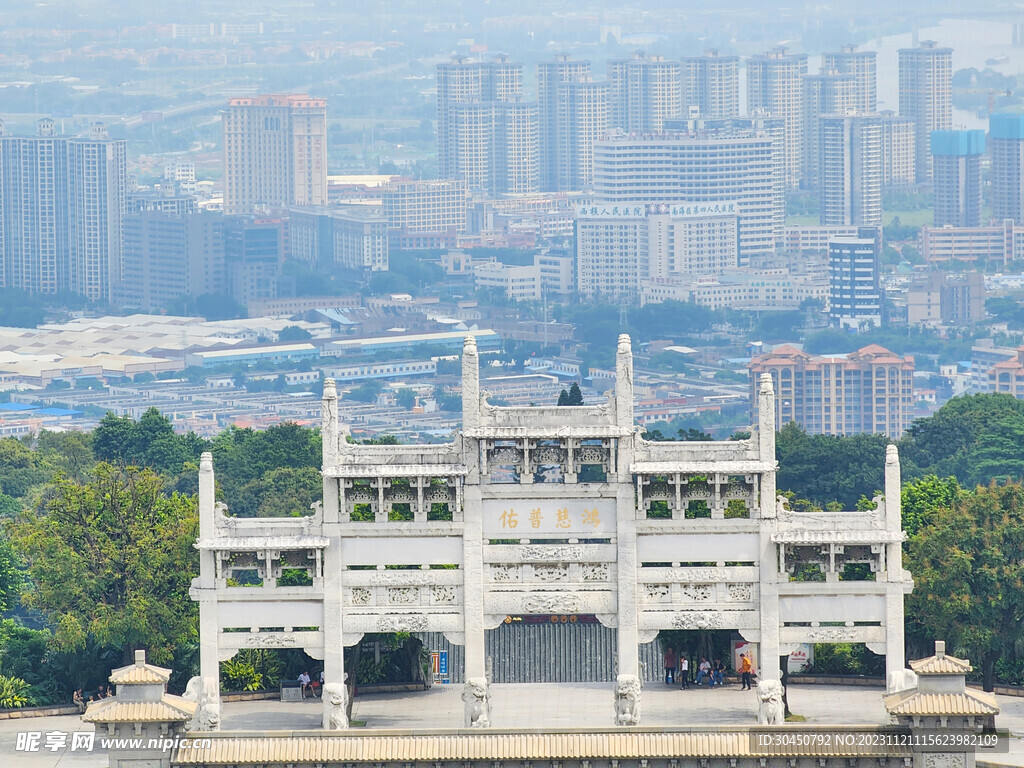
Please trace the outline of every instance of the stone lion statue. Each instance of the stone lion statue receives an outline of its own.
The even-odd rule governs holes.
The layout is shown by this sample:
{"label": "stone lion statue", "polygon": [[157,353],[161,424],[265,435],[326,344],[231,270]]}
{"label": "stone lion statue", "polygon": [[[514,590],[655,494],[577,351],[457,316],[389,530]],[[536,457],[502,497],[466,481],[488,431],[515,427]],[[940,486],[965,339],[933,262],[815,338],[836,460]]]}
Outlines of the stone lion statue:
{"label": "stone lion statue", "polygon": [[917,687],[918,681],[916,673],[909,669],[903,669],[894,671],[889,673],[887,683],[887,692],[892,693]]}
{"label": "stone lion statue", "polygon": [[343,683],[326,683],[323,688],[322,698],[323,714],[323,728],[329,730],[343,730],[349,727],[347,712],[348,695],[347,688]]}
{"label": "stone lion statue", "polygon": [[617,726],[634,726],[640,724],[640,697],[641,687],[639,679],[633,675],[619,675],[616,680],[614,710],[614,721]]}
{"label": "stone lion statue", "polygon": [[757,695],[759,700],[758,723],[762,725],[783,725],[785,718],[785,709],[783,699],[784,691],[780,680],[766,679],[757,683]]}
{"label": "stone lion statue", "polygon": [[485,678],[468,678],[462,696],[465,707],[465,726],[471,728],[483,728],[490,727],[490,697],[487,683]]}
{"label": "stone lion statue", "polygon": [[190,701],[195,701],[197,705],[195,713],[185,729],[189,731],[218,731],[220,724],[220,710],[219,687],[218,681],[213,678],[202,678],[197,675],[189,679],[183,698]]}

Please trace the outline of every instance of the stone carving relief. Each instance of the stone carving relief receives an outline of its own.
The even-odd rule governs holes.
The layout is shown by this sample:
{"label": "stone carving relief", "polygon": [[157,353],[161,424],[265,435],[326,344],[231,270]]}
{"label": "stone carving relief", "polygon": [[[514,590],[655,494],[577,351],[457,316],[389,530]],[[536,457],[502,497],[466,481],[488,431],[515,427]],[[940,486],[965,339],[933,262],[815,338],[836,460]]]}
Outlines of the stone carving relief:
{"label": "stone carving relief", "polygon": [[855,636],[855,631],[851,628],[831,627],[825,628],[813,628],[808,630],[806,636],[809,641],[814,642],[849,642],[853,640]]}
{"label": "stone carving relief", "polygon": [[491,578],[495,582],[516,582],[521,580],[521,567],[517,564],[491,564],[490,569]]}
{"label": "stone carving relief", "polygon": [[386,495],[387,500],[393,503],[409,503],[415,500],[416,498],[411,489],[406,486],[398,486],[390,489]]}
{"label": "stone carving relief", "polygon": [[668,599],[670,592],[670,588],[668,584],[645,584],[645,596],[648,601],[660,601]]}
{"label": "stone carving relief", "polygon": [[427,616],[421,614],[419,615],[397,616],[381,616],[377,618],[377,632],[417,632],[428,631],[429,625]]}
{"label": "stone carving relief", "polygon": [[557,594],[541,595],[536,594],[525,597],[523,606],[525,613],[574,613],[580,611],[581,601],[576,595]]}
{"label": "stone carving relief", "polygon": [[519,548],[518,553],[524,561],[581,561],[585,555],[582,547],[574,546],[553,546],[531,545]]}
{"label": "stone carving relief", "polygon": [[673,581],[682,582],[717,582],[725,580],[727,577],[726,569],[718,568],[696,567],[698,568],[673,568],[671,571],[671,577]]}
{"label": "stone carving relief", "polygon": [[681,594],[685,599],[693,601],[710,601],[712,597],[712,585],[708,584],[683,584],[681,588]]}
{"label": "stone carving relief", "polygon": [[672,619],[672,627],[676,629],[694,629],[698,630],[703,629],[719,629],[723,628],[723,619],[720,614],[716,613],[694,611],[690,612],[679,612],[675,614]]}
{"label": "stone carving relief", "polygon": [[609,568],[607,563],[584,563],[582,566],[582,577],[583,581],[607,581],[609,578]]}
{"label": "stone carving relief", "polygon": [[325,683],[323,690],[322,698],[323,704],[323,727],[328,730],[346,730],[349,726],[347,714],[347,687],[341,683]]}
{"label": "stone carving relief", "polygon": [[560,563],[562,564],[541,564],[533,566],[533,575],[536,580],[544,582],[550,582],[563,581],[568,578],[568,564]]}
{"label": "stone carving relief", "polygon": [[353,605],[366,605],[370,604],[372,597],[372,593],[370,589],[362,588],[352,588],[351,593],[351,601]]}
{"label": "stone carving relief", "polygon": [[419,589],[416,587],[405,586],[403,587],[391,587],[387,588],[388,602],[392,604],[402,604],[407,605],[419,602]]}
{"label": "stone carving relief", "polygon": [[923,763],[924,768],[963,768],[966,764],[966,756],[964,752],[958,753],[925,753]]}
{"label": "stone carving relief", "polygon": [[784,725],[785,713],[783,698],[784,692],[781,681],[773,679],[766,679],[758,682],[757,687],[757,694],[759,703],[758,716],[758,724],[763,725]]}
{"label": "stone carving relief", "polygon": [[499,447],[491,450],[488,456],[488,463],[494,465],[517,465],[521,463],[523,455],[522,450],[512,447]]}
{"label": "stone carving relief", "polygon": [[729,584],[727,588],[727,600],[737,602],[749,602],[752,598],[752,585],[748,583],[738,583],[736,584]]}
{"label": "stone carving relief", "polygon": [[249,648],[287,648],[294,647],[296,643],[295,634],[286,632],[287,633],[271,633],[247,634],[242,646]]}
{"label": "stone carving relief", "polygon": [[218,731],[220,727],[220,714],[219,681],[214,678],[203,678],[196,676],[190,679],[183,697],[187,700],[196,702],[197,706],[194,715],[186,727],[186,731]]}
{"label": "stone carving relief", "polygon": [[438,585],[431,588],[431,593],[432,599],[435,604],[452,604],[456,602],[456,598],[457,592],[455,586]]}
{"label": "stone carving relief", "polygon": [[400,586],[428,585],[437,581],[436,573],[405,570],[392,570],[388,571],[372,572],[369,581],[375,585]]}
{"label": "stone carving relief", "polygon": [[552,464],[565,464],[567,457],[567,451],[563,448],[548,446],[542,446],[534,449],[531,453],[531,458],[535,464],[541,465]]}
{"label": "stone carving relief", "polygon": [[640,703],[641,685],[639,679],[634,675],[619,675],[616,682],[614,708],[614,724],[618,726],[635,726],[640,724]]}
{"label": "stone carving relief", "polygon": [[607,462],[608,456],[608,450],[600,446],[582,446],[576,450],[575,455],[576,464],[602,464]]}
{"label": "stone carving relief", "polygon": [[469,678],[466,682],[462,696],[464,704],[465,724],[466,728],[485,728],[490,727],[490,697],[486,678]]}

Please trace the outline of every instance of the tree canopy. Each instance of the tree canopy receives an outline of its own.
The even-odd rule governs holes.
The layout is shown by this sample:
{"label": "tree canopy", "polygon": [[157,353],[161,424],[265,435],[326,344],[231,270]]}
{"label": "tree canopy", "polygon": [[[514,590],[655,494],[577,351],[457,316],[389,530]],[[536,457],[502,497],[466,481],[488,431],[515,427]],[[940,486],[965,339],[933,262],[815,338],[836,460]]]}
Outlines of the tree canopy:
{"label": "tree canopy", "polygon": [[930,520],[909,542],[907,564],[915,579],[915,590],[907,601],[908,628],[918,636],[947,638],[958,653],[980,659],[985,690],[993,690],[995,664],[1001,659],[1020,656],[1020,640],[1024,626],[1024,488],[1017,482],[998,487],[995,483],[960,496],[951,506],[940,506],[931,513]]}
{"label": "tree canopy", "polygon": [[28,606],[43,611],[55,629],[55,646],[64,651],[83,650],[91,640],[102,646],[121,648],[126,663],[136,648],[146,648],[156,663],[170,661],[174,646],[195,635],[196,609],[188,594],[191,577],[198,569],[198,556],[193,546],[199,528],[195,498],[163,494],[163,481],[153,470],[99,463],[83,485],[60,476],[54,482],[45,508],[30,511],[10,530],[23,556],[34,587],[23,598]]}

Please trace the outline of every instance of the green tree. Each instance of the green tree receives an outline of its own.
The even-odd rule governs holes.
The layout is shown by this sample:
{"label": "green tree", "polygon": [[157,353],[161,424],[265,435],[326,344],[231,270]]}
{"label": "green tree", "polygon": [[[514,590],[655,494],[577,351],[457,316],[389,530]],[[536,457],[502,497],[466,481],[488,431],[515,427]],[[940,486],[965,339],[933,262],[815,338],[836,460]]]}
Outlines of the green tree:
{"label": "green tree", "polygon": [[311,514],[310,506],[322,496],[322,478],[319,470],[315,467],[278,467],[244,485],[233,502],[231,508],[232,513],[239,516],[276,517],[298,516]]}
{"label": "green tree", "polygon": [[1024,453],[1020,450],[1024,440],[1024,402],[1006,394],[979,394],[953,398],[931,416],[914,422],[901,442],[901,454],[909,475],[929,473],[941,477],[954,476],[963,484],[987,484],[991,479],[1024,478]]}
{"label": "green tree", "polygon": [[48,489],[46,508],[32,511],[10,529],[12,537],[25,560],[34,588],[23,597],[25,604],[44,613],[55,628],[55,647],[67,651],[83,650],[93,638],[99,645],[119,648],[126,664],[136,648],[147,648],[156,663],[171,661],[174,647],[196,635],[196,609],[188,595],[191,575],[197,572],[198,556],[193,546],[198,530],[195,500],[178,495],[164,495],[161,478],[150,470],[99,463],[84,485],[59,476]]}
{"label": "green tree", "polygon": [[916,535],[922,528],[930,523],[933,515],[937,510],[951,507],[960,499],[964,492],[955,478],[949,477],[941,479],[934,475],[929,476],[903,484],[901,493],[902,527],[909,537]]}
{"label": "green tree", "polygon": [[884,486],[885,448],[889,441],[885,435],[863,434],[843,437],[827,435],[808,435],[796,422],[789,422],[778,432],[775,452],[779,461],[778,486],[780,491],[792,491],[821,508],[831,501],[839,501],[845,509],[853,509],[862,495]]}
{"label": "green tree", "polygon": [[16,604],[24,583],[24,579],[19,560],[7,535],[0,528],[0,614],[10,611]]}
{"label": "green tree", "polygon": [[563,389],[560,393],[557,404],[559,406],[579,406],[584,404],[582,392],[577,382],[573,382],[568,391]]}
{"label": "green tree", "polygon": [[0,442],[0,491],[8,496],[21,499],[26,496],[32,487],[47,482],[48,474],[44,468],[39,466],[38,458],[26,444],[16,438],[2,438]]}
{"label": "green tree", "polygon": [[282,328],[278,335],[278,342],[291,342],[308,340],[312,338],[312,334],[307,330],[295,325],[290,325]]}
{"label": "green tree", "polygon": [[411,409],[415,406],[416,400],[415,392],[409,388],[401,388],[396,393],[396,401],[400,407],[407,409]]}
{"label": "green tree", "polygon": [[1016,482],[1004,486],[990,485],[961,496],[953,506],[935,508],[929,522],[909,541],[907,567],[914,574],[915,588],[907,602],[908,623],[916,637],[946,638],[958,654],[981,660],[984,690],[993,691],[995,665],[1002,658],[1011,659],[1017,656],[1024,623],[1024,488]]}

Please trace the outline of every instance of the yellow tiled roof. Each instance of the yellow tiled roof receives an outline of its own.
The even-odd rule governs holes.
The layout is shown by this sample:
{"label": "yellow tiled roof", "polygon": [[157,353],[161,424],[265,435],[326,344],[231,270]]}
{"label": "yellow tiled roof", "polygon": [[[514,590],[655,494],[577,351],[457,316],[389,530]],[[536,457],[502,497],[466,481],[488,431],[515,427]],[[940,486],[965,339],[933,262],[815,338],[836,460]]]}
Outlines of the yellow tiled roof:
{"label": "yellow tiled roof", "polygon": [[923,659],[909,661],[911,669],[919,675],[949,675],[966,674],[974,669],[968,660],[945,655],[937,655]]}
{"label": "yellow tiled roof", "polygon": [[130,665],[113,670],[108,678],[110,682],[117,685],[128,684],[163,684],[168,682],[172,670],[147,664],[134,663]]}
{"label": "yellow tiled roof", "polygon": [[[455,731],[444,733],[377,732],[374,736],[305,732],[275,732],[260,736],[224,733],[202,734],[210,737],[209,745],[177,750],[172,759],[173,765],[228,765],[248,763],[276,764],[300,764],[363,762],[554,760],[580,758],[605,759],[633,759],[659,757],[738,757],[760,754],[751,749],[751,730],[745,728],[683,731],[620,729],[614,731],[528,732],[477,732]],[[775,756],[828,754],[837,756],[894,755],[881,747],[857,746],[837,750],[834,743],[825,748],[805,747],[790,751],[771,748],[770,754]]]}
{"label": "yellow tiled roof", "polygon": [[919,693],[915,688],[884,696],[885,707],[891,714],[904,715],[998,715],[999,709],[994,694],[968,689],[961,693],[949,694]]}
{"label": "yellow tiled roof", "polygon": [[165,695],[160,702],[141,702],[119,701],[116,697],[90,703],[82,718],[84,722],[103,723],[134,722],[150,723],[171,722],[183,722],[192,718],[197,704],[176,696]]}

